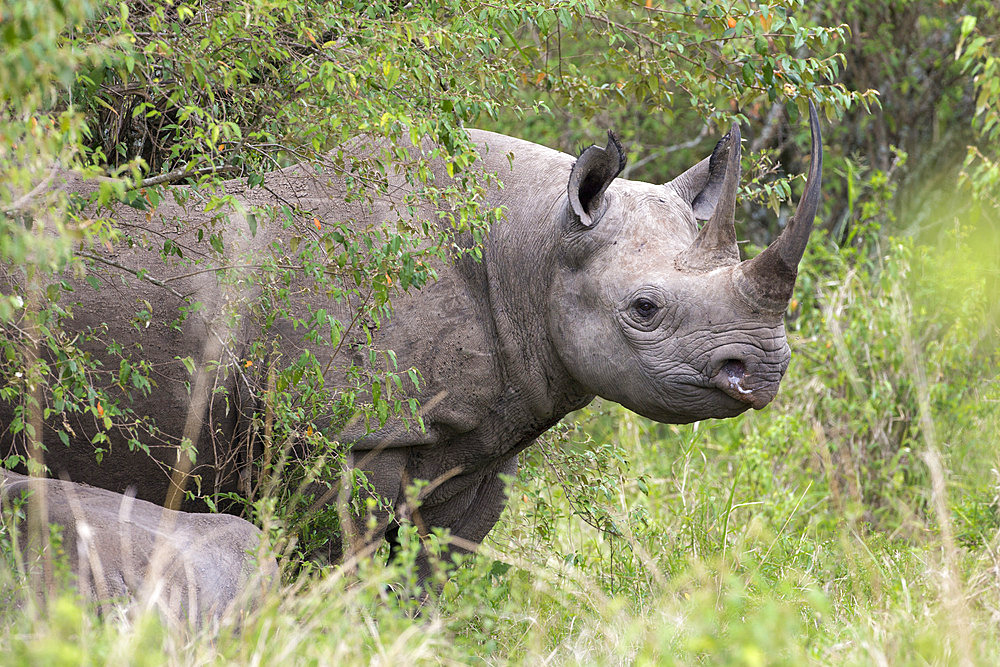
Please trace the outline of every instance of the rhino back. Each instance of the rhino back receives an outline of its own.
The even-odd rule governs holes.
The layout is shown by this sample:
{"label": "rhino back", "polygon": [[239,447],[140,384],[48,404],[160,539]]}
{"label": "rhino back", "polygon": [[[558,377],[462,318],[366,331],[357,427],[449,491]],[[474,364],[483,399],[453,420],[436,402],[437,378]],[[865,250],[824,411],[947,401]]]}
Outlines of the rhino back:
{"label": "rhino back", "polygon": [[[314,237],[339,221],[356,230],[369,230],[399,219],[399,202],[409,187],[401,178],[390,175],[386,195],[348,203],[345,181],[298,165],[268,174],[262,187],[249,188],[241,181],[226,182],[222,190],[242,204],[220,223],[211,221],[197,196],[178,204],[169,195],[151,213],[121,206],[112,215],[129,240],[110,248],[91,248],[91,280],[65,275],[72,290],[61,297],[68,314],[64,329],[86,333],[76,344],[99,363],[95,384],[126,357],[136,366],[148,361],[149,389],[108,387],[112,399],[131,409],[137,420],[116,419],[99,464],[91,439],[104,426],[89,412],[63,412],[44,427],[51,471],[122,493],[132,485],[140,497],[160,503],[166,494],[171,468],[177,461],[176,446],[189,417],[193,379],[189,366],[204,366],[208,356],[218,363],[211,372],[212,399],[199,436],[194,469],[202,492],[232,490],[254,452],[246,428],[252,412],[261,408],[266,382],[260,366],[246,367],[245,351],[253,341],[272,340],[285,362],[308,349],[328,371],[327,386],[344,386],[348,365],[368,366],[367,356],[344,345],[336,359],[333,347],[306,341],[301,330],[282,317],[266,328],[261,324],[259,276],[252,275],[259,256],[288,248],[291,236]],[[394,289],[392,314],[375,333],[375,347],[395,352],[401,372],[413,366],[421,373],[420,390],[408,391],[428,406],[423,412],[426,432],[396,420],[370,434],[370,425],[356,421],[338,436],[363,448],[416,446],[446,443],[455,435],[477,429],[500,401],[505,381],[492,321],[486,267],[466,258],[435,265],[437,279],[421,289]],[[338,302],[312,290],[309,278],[298,276],[292,282],[290,311],[301,319],[311,308],[322,307],[348,323],[357,304]],[[245,213],[257,206],[272,207],[281,202],[308,214],[289,229],[280,219],[264,221],[253,234]],[[213,253],[197,236],[221,231],[226,254]],[[0,402],[0,420],[12,423],[14,405]],[[416,215],[435,220],[438,213],[425,205]],[[71,435],[67,448],[54,435],[59,428]],[[8,286],[22,279],[6,268],[4,278]],[[9,430],[3,435],[8,448],[17,447]],[[212,270],[232,266],[225,275]],[[165,257],[164,247],[177,249]],[[440,168],[438,179],[448,179]],[[189,302],[199,303],[192,313]]]}

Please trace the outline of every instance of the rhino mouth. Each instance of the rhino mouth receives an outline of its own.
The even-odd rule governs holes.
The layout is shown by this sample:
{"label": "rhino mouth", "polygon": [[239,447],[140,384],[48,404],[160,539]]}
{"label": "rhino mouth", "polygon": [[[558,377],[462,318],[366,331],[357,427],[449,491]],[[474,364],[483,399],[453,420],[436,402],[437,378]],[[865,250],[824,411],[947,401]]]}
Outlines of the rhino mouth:
{"label": "rhino mouth", "polygon": [[752,407],[747,395],[714,377],[701,373],[692,374],[673,378],[669,388],[659,388],[650,392],[645,400],[637,402],[624,397],[605,396],[645,417],[663,423],[683,424],[708,419],[733,417],[743,413]]}
{"label": "rhino mouth", "polygon": [[712,377],[711,384],[730,397],[755,409],[761,409],[771,402],[777,394],[779,381],[754,381],[747,371],[746,365],[741,360],[731,359],[724,362],[718,372]]}

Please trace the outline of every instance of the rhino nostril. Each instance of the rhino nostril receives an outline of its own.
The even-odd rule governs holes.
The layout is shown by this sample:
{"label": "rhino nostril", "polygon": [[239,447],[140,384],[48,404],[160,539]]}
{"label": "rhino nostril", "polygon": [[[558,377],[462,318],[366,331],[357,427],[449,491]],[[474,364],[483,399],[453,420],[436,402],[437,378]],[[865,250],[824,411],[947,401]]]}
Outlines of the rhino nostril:
{"label": "rhino nostril", "polygon": [[724,362],[720,370],[732,381],[741,381],[744,377],[746,373],[746,367],[742,361],[734,359],[731,359]]}
{"label": "rhino nostril", "polygon": [[749,402],[752,400],[748,397],[753,394],[753,390],[743,386],[746,378],[746,366],[742,361],[735,359],[729,359],[724,362],[721,367],[717,376],[717,382],[721,389],[732,396]]}
{"label": "rhino nostril", "polygon": [[776,395],[780,373],[777,378],[751,356],[749,368],[747,362],[736,358],[724,359],[712,379],[712,384],[727,395],[756,409],[760,409],[769,403]]}

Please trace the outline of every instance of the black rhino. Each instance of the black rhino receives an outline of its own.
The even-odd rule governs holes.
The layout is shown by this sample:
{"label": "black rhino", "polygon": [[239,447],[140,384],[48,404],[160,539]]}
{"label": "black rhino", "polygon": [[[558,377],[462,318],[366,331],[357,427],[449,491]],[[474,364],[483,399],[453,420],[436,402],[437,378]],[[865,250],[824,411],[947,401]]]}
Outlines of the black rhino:
{"label": "black rhino", "polygon": [[[123,606],[137,604],[158,610],[169,621],[198,626],[251,603],[277,580],[277,563],[268,551],[261,531],[242,518],[227,515],[177,512],[140,499],[81,484],[51,479],[36,480],[34,489],[30,477],[0,468],[0,504],[6,506],[23,495],[32,503],[38,494],[44,494],[49,522],[61,526],[61,543],[81,593],[90,598]],[[29,568],[35,567],[33,550],[28,547],[26,524],[22,524],[22,546]]]}
{"label": "black rhino", "polygon": [[[675,423],[733,416],[771,402],[791,358],[782,322],[820,198],[822,151],[818,118],[810,102],[811,161],[805,193],[783,233],[760,256],[740,262],[734,223],[741,153],[739,125],[734,125],[710,156],[664,185],[617,179],[626,162],[625,151],[610,132],[606,147],[590,146],[578,158],[525,141],[485,131],[469,131],[481,150],[481,168],[497,174],[504,185],[485,194],[489,205],[506,209],[484,240],[481,263],[466,257],[436,267],[437,279],[420,290],[396,290],[392,316],[372,333],[376,347],[394,351],[400,368],[419,368],[424,429],[394,419],[371,431],[356,421],[335,436],[351,444],[350,463],[365,470],[375,490],[393,510],[363,542],[369,545],[394,534],[402,520],[447,529],[466,546],[479,544],[497,521],[506,503],[502,475],[516,471],[517,454],[563,417],[600,395],[654,420]],[[112,426],[100,465],[89,442],[99,426],[92,415],[64,413],[46,426],[47,462],[53,473],[120,492],[134,485],[140,497],[162,503],[179,459],[177,443],[185,436],[197,445],[197,460],[174,477],[196,478],[201,492],[238,489],[244,468],[261,450],[249,420],[265,409],[263,371],[243,358],[254,341],[267,340],[286,360],[312,350],[330,388],[344,382],[345,361],[278,318],[266,326],[243,305],[255,297],[253,285],[237,276],[221,281],[213,270],[317,232],[312,225],[346,221],[357,228],[390,223],[411,187],[401,176],[388,175],[390,196],[369,208],[345,201],[344,178],[294,166],[267,174],[258,188],[230,180],[224,189],[245,207],[284,204],[304,212],[291,229],[270,223],[252,232],[240,207],[232,208],[224,226],[225,254],[198,251],[197,234],[211,216],[189,199],[185,205],[165,200],[151,214],[122,206],[113,215],[134,243],[93,251],[95,266],[119,273],[96,292],[81,280],[64,300],[75,303],[65,327],[103,332],[103,343],[80,341],[91,354],[117,369],[118,360],[107,355],[107,338],[150,363],[153,391],[128,398],[135,412],[155,421],[157,432],[147,440],[153,456],[131,450],[126,429]],[[298,278],[291,291],[315,306],[348,316],[333,300],[306,292],[306,278]],[[429,480],[416,513],[407,505],[406,488],[414,480]],[[186,251],[186,259],[165,266],[159,251],[165,239]],[[198,314],[174,323],[178,310],[194,300],[203,304]],[[60,420],[72,430],[68,448],[54,436]],[[195,382],[180,358],[193,357],[202,369]],[[154,315],[139,326],[134,318],[138,303]],[[9,430],[3,438],[7,448],[25,446]],[[6,404],[0,410],[8,424],[14,407]],[[437,182],[448,182],[442,167]]]}

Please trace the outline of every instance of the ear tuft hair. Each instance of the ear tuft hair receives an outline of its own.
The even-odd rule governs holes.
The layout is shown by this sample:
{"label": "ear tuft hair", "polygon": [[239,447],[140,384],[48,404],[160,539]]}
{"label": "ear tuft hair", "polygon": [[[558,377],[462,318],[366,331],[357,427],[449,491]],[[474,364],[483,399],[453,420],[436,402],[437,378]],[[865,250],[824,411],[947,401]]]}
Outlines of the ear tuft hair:
{"label": "ear tuft hair", "polygon": [[613,145],[617,151],[619,158],[618,173],[621,173],[624,169],[627,163],[627,156],[626,151],[614,132],[615,131],[609,129],[608,132],[609,147]]}

